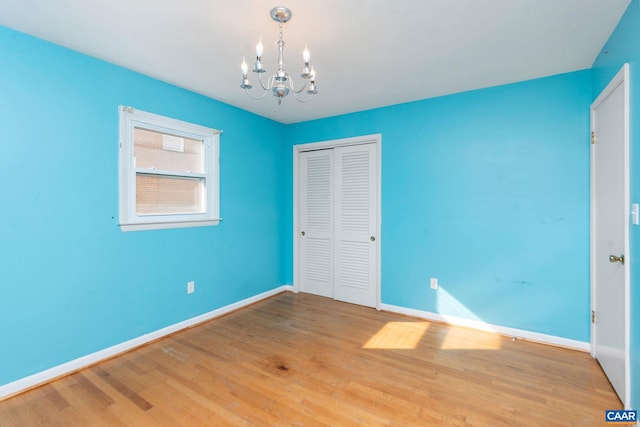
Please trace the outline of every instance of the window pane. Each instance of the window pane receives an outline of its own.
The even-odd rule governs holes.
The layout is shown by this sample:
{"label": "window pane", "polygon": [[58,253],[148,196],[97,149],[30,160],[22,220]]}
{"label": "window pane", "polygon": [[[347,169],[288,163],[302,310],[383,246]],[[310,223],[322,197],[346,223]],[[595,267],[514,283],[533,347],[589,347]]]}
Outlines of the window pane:
{"label": "window pane", "polygon": [[141,168],[154,168],[162,170],[180,171],[185,172],[204,173],[203,168],[203,141],[166,134],[136,127],[134,130],[134,146],[135,166]]}
{"label": "window pane", "polygon": [[194,179],[170,177],[153,175],[136,174],[136,215],[199,213],[204,212],[204,179]]}

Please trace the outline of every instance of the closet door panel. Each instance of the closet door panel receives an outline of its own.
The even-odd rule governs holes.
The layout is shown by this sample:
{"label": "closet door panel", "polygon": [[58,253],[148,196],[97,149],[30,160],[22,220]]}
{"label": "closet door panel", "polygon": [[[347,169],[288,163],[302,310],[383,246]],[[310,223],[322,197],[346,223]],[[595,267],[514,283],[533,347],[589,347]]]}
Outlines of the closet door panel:
{"label": "closet door panel", "polygon": [[375,144],[367,144],[334,148],[334,180],[335,184],[334,201],[334,266],[335,270],[334,299],[366,306],[375,307],[377,298],[377,240],[375,235],[377,228],[378,183],[377,170],[377,148]]}
{"label": "closet door panel", "polygon": [[334,206],[333,165],[333,149],[300,153],[300,203],[299,207],[300,223],[300,266],[301,270],[300,285],[300,291],[323,296],[333,297],[334,232],[333,219]]}

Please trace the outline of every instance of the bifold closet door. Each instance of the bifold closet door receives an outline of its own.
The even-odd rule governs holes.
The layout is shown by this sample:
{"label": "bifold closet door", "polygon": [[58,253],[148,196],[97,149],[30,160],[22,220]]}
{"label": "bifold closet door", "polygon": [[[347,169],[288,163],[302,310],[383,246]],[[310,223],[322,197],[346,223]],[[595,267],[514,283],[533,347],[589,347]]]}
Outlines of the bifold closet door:
{"label": "bifold closet door", "polygon": [[377,295],[377,221],[378,192],[377,187],[377,148],[375,144],[367,144],[335,148],[334,153],[334,271],[334,299],[371,307],[376,307]]}
{"label": "bifold closet door", "polygon": [[333,250],[334,245],[333,236],[333,149],[300,153],[299,164],[299,192],[300,244],[300,291],[333,298]]}
{"label": "bifold closet door", "polygon": [[378,205],[377,148],[376,144],[364,144],[299,153],[299,215],[300,231],[299,242],[300,291],[330,297],[338,300],[375,308],[377,300],[377,231]]}

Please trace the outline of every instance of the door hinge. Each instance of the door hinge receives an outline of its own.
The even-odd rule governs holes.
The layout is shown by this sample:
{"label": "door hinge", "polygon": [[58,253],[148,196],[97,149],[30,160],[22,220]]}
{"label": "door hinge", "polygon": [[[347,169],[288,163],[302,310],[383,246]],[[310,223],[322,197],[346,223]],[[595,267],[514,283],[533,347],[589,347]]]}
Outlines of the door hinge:
{"label": "door hinge", "polygon": [[591,144],[595,144],[596,137],[595,132],[596,131],[592,131],[591,134]]}
{"label": "door hinge", "polygon": [[595,324],[596,318],[595,310],[592,310],[591,313],[591,322]]}

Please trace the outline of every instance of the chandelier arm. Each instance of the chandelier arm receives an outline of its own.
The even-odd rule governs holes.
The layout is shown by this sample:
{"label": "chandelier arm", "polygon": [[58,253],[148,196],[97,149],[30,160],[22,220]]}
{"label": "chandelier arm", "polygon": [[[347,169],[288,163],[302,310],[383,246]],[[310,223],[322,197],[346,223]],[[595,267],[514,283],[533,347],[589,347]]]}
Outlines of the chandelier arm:
{"label": "chandelier arm", "polygon": [[294,91],[292,92],[296,100],[302,103],[306,103],[310,102],[313,98],[313,94],[310,95],[308,99],[303,99],[299,98],[297,94],[300,92],[296,92]]}
{"label": "chandelier arm", "polygon": [[300,93],[303,91],[304,91],[308,84],[308,79],[305,79],[304,82],[303,87],[298,90],[295,89],[295,87],[293,79],[290,79],[289,81],[289,85],[293,93],[296,94]]}
{"label": "chandelier arm", "polygon": [[265,90],[263,94],[257,97],[253,96],[246,87],[245,90],[244,88],[245,92],[250,98],[255,100],[259,100],[265,97],[266,95],[269,91],[267,90]]}
{"label": "chandelier arm", "polygon": [[258,73],[258,79],[261,86],[263,90],[268,91],[273,87],[273,80],[274,76],[273,75],[268,78],[267,81],[267,85],[264,84],[261,78],[261,74],[263,73]]}
{"label": "chandelier arm", "polygon": [[[308,84],[308,82],[309,81],[305,80],[304,84],[301,89],[297,90],[298,91],[294,90],[293,93],[296,94],[303,92],[306,88]],[[293,86],[292,87],[293,89]]]}

